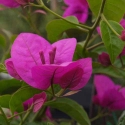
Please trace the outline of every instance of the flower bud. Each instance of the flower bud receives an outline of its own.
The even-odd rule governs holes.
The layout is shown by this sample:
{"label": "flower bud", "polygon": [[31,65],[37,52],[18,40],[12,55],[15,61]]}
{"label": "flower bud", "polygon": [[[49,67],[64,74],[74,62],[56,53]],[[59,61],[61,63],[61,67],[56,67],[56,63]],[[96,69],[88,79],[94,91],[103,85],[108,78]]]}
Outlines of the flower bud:
{"label": "flower bud", "polygon": [[107,66],[111,65],[111,62],[108,54],[104,52],[98,56],[98,60],[102,65]]}
{"label": "flower bud", "polygon": [[121,40],[125,41],[125,30],[123,30],[120,37]]}

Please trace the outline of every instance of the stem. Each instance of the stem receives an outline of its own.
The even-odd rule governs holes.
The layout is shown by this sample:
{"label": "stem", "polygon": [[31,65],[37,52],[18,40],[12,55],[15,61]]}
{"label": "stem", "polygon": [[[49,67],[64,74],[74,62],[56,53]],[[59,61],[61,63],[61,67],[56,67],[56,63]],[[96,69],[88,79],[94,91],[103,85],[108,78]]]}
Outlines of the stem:
{"label": "stem", "polygon": [[102,0],[101,6],[99,11],[98,16],[96,20],[88,34],[84,45],[83,50],[83,52],[85,48],[86,48],[89,41],[95,29],[99,23],[101,19],[101,14],[103,13],[104,7],[106,0]]}
{"label": "stem", "polygon": [[108,21],[103,14],[101,16],[102,18],[106,23],[113,32],[119,37],[121,36],[112,28],[112,27]]}
{"label": "stem", "polygon": [[92,122],[96,120],[101,116],[99,115],[98,115],[93,118],[89,120]]}
{"label": "stem", "polygon": [[89,120],[92,122],[98,119],[99,118],[104,117],[110,114],[108,113],[104,113],[106,114],[99,114],[93,118]]}
{"label": "stem", "polygon": [[28,109],[28,110],[14,115],[8,118],[8,120],[10,120],[17,116],[22,115],[22,114],[27,112],[28,111],[29,111],[33,109]]}
{"label": "stem", "polygon": [[31,110],[27,112],[23,118],[19,125],[23,125],[23,124],[26,120],[27,118],[30,114],[32,110]]}
{"label": "stem", "polygon": [[55,94],[53,84],[51,84],[51,88],[53,96],[55,96]]}
{"label": "stem", "polygon": [[122,67],[123,68],[124,68],[124,64],[121,56],[119,57]]}
{"label": "stem", "polygon": [[94,35],[93,35],[91,39],[87,45],[88,47],[99,35],[100,34],[96,34]]}
{"label": "stem", "polygon": [[87,48],[87,50],[91,50],[99,46],[105,44],[102,42],[100,42],[92,46]]}
{"label": "stem", "polygon": [[59,97],[63,94],[66,89],[62,89],[55,95],[58,97]]}
{"label": "stem", "polygon": [[31,122],[35,121],[36,119],[37,117],[38,119],[38,115],[39,117],[41,113],[43,115],[45,112],[47,107],[45,106],[41,108],[34,116],[30,121]]}
{"label": "stem", "polygon": [[2,108],[1,107],[0,105],[0,110],[3,116],[4,117],[7,124],[8,125],[10,125],[10,123],[9,123],[7,118]]}
{"label": "stem", "polygon": [[27,20],[32,28],[35,32],[36,33],[40,35],[41,35],[41,34],[32,20],[31,15],[31,8],[29,6],[29,10]]}
{"label": "stem", "polygon": [[52,14],[61,19],[71,24],[82,27],[83,29],[84,27],[84,31],[87,32],[89,31],[87,30],[91,30],[91,27],[89,27],[85,25],[81,24],[77,24],[66,19],[56,13],[47,7],[46,7],[42,1],[43,0],[40,0],[38,3],[41,5],[37,5],[30,3],[30,5],[38,7],[41,7]]}

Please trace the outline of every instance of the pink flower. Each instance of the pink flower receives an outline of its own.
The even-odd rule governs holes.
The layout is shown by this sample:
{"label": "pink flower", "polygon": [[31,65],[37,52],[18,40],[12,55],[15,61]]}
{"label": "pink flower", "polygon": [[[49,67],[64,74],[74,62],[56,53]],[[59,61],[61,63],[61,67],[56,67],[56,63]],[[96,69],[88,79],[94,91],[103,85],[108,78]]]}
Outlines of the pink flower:
{"label": "pink flower", "polygon": [[50,87],[51,84],[59,84],[63,88],[68,88],[72,90],[76,90],[81,88],[86,85],[91,75],[92,71],[92,63],[91,58],[80,59],[80,60],[72,62],[72,60],[76,45],[76,39],[72,38],[60,40],[52,44],[52,45],[47,41],[43,38],[35,34],[29,33],[21,33],[16,39],[13,44],[11,50],[11,58],[6,60],[5,63],[7,69],[9,74],[13,76],[14,78],[23,80],[28,84],[33,87],[43,90],[45,90]]}
{"label": "pink flower", "polygon": [[23,103],[24,109],[25,110],[26,110],[31,106],[33,105],[33,111],[34,113],[40,110],[41,106],[42,107],[46,100],[47,96],[45,92],[43,92],[39,94],[36,94],[31,98],[27,100]]}
{"label": "pink flower", "polygon": [[88,17],[88,4],[86,0],[64,0],[64,1],[68,6],[65,11],[63,15],[63,17],[72,16],[76,16],[78,18],[79,22],[84,23],[85,23]]}
{"label": "pink flower", "polygon": [[95,75],[94,79],[94,83],[97,93],[94,97],[93,99],[94,103],[103,107],[107,108],[111,110],[124,110],[125,108],[125,88],[123,88],[119,85],[115,85],[115,84],[108,76],[102,75]]}
{"label": "pink flower", "polygon": [[102,65],[107,66],[111,65],[111,63],[110,58],[108,54],[104,52],[103,52],[98,56],[98,60]]}
{"label": "pink flower", "polygon": [[8,7],[13,8],[15,8],[21,5],[24,5],[31,1],[34,1],[32,0],[0,0],[0,4],[1,4]]}

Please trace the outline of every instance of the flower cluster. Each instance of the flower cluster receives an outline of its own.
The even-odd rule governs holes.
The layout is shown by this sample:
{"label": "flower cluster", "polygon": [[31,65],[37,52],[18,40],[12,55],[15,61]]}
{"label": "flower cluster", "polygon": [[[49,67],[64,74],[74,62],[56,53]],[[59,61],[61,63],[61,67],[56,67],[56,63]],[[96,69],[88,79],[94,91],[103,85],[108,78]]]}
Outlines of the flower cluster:
{"label": "flower cluster", "polygon": [[116,85],[108,76],[102,75],[95,75],[94,79],[94,83],[97,93],[93,98],[93,102],[96,104],[109,109],[112,110],[124,110],[125,108],[125,88],[123,88],[119,85]]}
{"label": "flower cluster", "polygon": [[17,79],[22,80],[23,80],[28,84],[33,87],[43,90],[45,90],[50,87],[51,84],[58,84],[63,88],[68,88],[72,90],[76,90],[80,89],[84,86],[85,86],[89,79],[91,75],[92,71],[92,65],[91,58],[80,59],[80,60],[72,62],[72,60],[74,52],[76,45],[76,39],[72,38],[60,40],[52,44],[52,45],[47,41],[43,38],[35,34],[29,33],[22,33],[17,37],[12,46],[11,53],[11,58],[5,61],[7,69],[10,75]]}

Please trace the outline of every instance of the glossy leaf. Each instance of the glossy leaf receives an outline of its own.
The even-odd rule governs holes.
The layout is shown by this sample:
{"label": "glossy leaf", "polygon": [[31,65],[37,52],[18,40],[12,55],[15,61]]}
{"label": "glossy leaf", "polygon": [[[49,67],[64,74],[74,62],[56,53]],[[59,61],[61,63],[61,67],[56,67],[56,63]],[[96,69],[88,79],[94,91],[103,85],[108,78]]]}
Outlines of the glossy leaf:
{"label": "glossy leaf", "polygon": [[23,83],[18,80],[12,79],[8,79],[10,80],[1,80],[0,83],[0,92],[1,96],[3,94],[13,93],[12,92],[20,88],[22,84]]}
{"label": "glossy leaf", "polygon": [[70,116],[70,117],[74,119],[82,125],[90,125],[90,122],[88,117],[85,111],[79,104],[72,100],[67,98],[57,98],[56,100],[49,102],[48,101],[45,105],[49,106],[53,108],[55,108],[65,113]]}
{"label": "glossy leaf", "polygon": [[7,121],[6,120],[3,116],[3,115],[0,114],[0,125],[8,125]]}
{"label": "glossy leaf", "polygon": [[[54,20],[49,23],[48,24],[46,28],[48,36],[49,41],[54,42],[60,39],[61,36],[64,31],[71,29],[77,29],[77,26],[76,26],[61,19],[58,19]],[[71,21],[72,22],[76,23],[77,25],[78,23],[78,22],[77,18],[76,18],[72,16],[71,17],[67,17],[66,19]]]}
{"label": "glossy leaf", "polygon": [[[123,16],[125,11],[125,0],[106,0],[105,6],[104,9],[104,14],[107,19],[117,21],[119,22]],[[97,16],[101,5],[102,0],[87,0],[89,4],[90,8],[91,9],[95,16]]]}
{"label": "glossy leaf", "polygon": [[[104,43],[110,57],[110,59],[112,63],[113,64],[116,59],[119,55],[123,49],[124,45],[123,41],[119,38],[118,37],[110,28],[107,24],[106,22],[102,21],[101,23],[101,27],[102,39]],[[113,28],[117,33],[121,32],[119,31],[123,29],[116,24],[117,23],[111,22],[109,23],[113,25],[114,25]]]}
{"label": "glossy leaf", "polygon": [[119,78],[125,78],[125,70],[117,68],[118,67],[111,66],[107,66],[109,67],[104,66],[99,63],[93,63],[93,73],[97,73],[109,75],[109,76]]}
{"label": "glossy leaf", "polygon": [[74,55],[74,60],[79,60],[77,59],[83,58],[83,49],[82,45],[78,44],[77,44]]}
{"label": "glossy leaf", "polygon": [[6,40],[3,35],[0,34],[0,46],[4,48],[6,45]]}
{"label": "glossy leaf", "polygon": [[24,101],[25,101],[30,98],[36,94],[42,92],[40,90],[27,86],[28,87],[24,87],[15,92],[12,96],[10,100],[10,105],[9,105],[12,112],[17,111],[19,112],[23,111],[23,105],[22,105]]}
{"label": "glossy leaf", "polygon": [[0,106],[4,108],[9,108],[9,103],[11,96],[12,95],[2,95],[4,96],[0,96]]}

